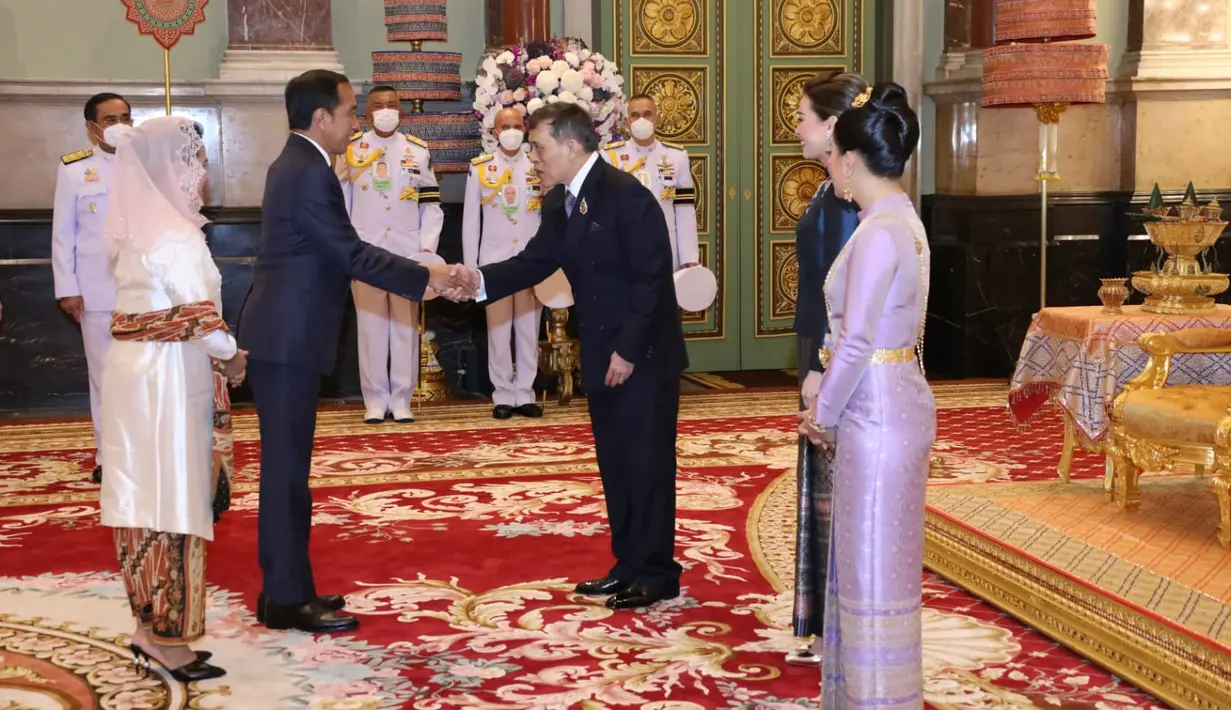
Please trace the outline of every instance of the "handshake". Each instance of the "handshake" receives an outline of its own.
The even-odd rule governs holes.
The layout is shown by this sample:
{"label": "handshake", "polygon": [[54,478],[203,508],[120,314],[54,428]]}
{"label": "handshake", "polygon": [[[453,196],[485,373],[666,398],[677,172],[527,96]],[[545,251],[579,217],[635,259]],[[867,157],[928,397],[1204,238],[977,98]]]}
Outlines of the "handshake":
{"label": "handshake", "polygon": [[427,264],[430,274],[428,287],[439,295],[451,301],[456,302],[475,300],[483,279],[478,270],[461,264]]}

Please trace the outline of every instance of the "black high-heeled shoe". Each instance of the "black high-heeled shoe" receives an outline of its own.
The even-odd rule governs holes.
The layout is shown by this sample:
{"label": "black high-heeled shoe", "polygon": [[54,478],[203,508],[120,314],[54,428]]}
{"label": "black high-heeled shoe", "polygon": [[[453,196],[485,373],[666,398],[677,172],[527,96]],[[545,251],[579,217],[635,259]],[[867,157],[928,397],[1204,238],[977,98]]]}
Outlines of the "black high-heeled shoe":
{"label": "black high-heeled shoe", "polygon": [[[197,661],[206,662],[213,657],[213,653],[209,651],[196,651]],[[130,648],[134,655],[134,663],[139,659],[139,657],[146,655],[142,649],[135,644],[130,644]]]}
{"label": "black high-heeled shoe", "polygon": [[[174,669],[167,669],[174,680],[184,683],[197,682],[226,676],[226,670],[208,663],[201,657],[203,653],[210,654],[204,658],[213,657],[209,652],[197,652],[196,660]],[[151,657],[146,651],[136,644],[129,644],[134,656],[134,663],[145,670],[147,674],[151,665],[151,661],[161,663]]]}

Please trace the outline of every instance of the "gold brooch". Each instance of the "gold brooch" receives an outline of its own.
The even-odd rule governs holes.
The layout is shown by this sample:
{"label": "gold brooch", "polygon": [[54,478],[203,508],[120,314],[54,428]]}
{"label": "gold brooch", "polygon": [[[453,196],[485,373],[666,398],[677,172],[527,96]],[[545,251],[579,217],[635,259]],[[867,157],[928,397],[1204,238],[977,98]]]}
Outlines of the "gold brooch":
{"label": "gold brooch", "polygon": [[580,202],[579,209],[581,214],[585,215],[588,211],[588,206],[585,198],[582,198]]}
{"label": "gold brooch", "polygon": [[872,93],[873,87],[869,84],[865,90],[852,101],[851,108],[861,108],[870,100]]}

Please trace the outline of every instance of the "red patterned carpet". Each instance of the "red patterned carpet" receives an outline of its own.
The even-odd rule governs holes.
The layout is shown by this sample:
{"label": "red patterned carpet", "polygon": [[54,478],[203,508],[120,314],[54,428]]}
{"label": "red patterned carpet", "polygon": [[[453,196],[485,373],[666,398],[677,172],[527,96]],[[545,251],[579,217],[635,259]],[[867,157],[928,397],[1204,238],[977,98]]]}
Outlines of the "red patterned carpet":
{"label": "red patterned carpet", "polygon": [[[252,417],[238,416],[236,508],[224,519],[210,553],[211,592],[208,647],[229,676],[187,688],[160,674],[142,679],[124,657],[128,624],[108,532],[97,525],[96,489],[88,480],[85,425],[68,423],[0,426],[0,708],[146,708],[368,710],[380,708],[511,708],[798,709],[818,707],[818,672],[784,665],[783,654],[795,646],[788,630],[794,486],[793,396],[781,393],[723,393],[686,396],[680,438],[678,555],[686,566],[683,596],[647,611],[616,613],[570,592],[574,581],[603,572],[611,564],[590,435],[583,408],[550,409],[544,421],[493,422],[478,405],[427,410],[418,425],[365,427],[354,410],[322,413],[314,465],[315,507],[313,554],[320,591],[343,593],[364,627],[354,636],[334,637],[265,631],[251,615],[259,583],[255,546],[257,447]],[[1152,699],[935,577],[926,574],[925,657],[928,703],[938,708],[1142,708],[1156,706]],[[983,391],[957,389],[940,396],[940,479],[958,481],[1008,476],[1017,481],[1050,476],[1059,437],[1037,428],[1019,435],[1003,413]]]}

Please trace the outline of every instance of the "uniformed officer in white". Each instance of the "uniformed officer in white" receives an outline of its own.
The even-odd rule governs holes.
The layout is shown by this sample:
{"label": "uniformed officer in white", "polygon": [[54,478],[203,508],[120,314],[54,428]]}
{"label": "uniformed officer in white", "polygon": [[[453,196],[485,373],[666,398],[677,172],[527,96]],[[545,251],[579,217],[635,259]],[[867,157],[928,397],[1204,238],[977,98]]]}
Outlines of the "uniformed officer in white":
{"label": "uniformed officer in white", "polygon": [[[105,357],[111,343],[110,323],[116,297],[116,285],[111,275],[109,254],[103,239],[116,141],[132,124],[131,107],[124,98],[115,94],[97,94],[86,102],[84,113],[87,135],[96,147],[64,155],[59,166],[55,191],[52,230],[52,261],[55,295],[62,309],[80,323],[88,371],[90,399],[96,449],[99,443],[100,393]],[[93,478],[100,482],[102,473],[96,462]]]}
{"label": "uniformed officer in white", "polygon": [[[397,92],[392,87],[377,86],[368,93],[367,108],[375,130],[357,135],[347,150],[346,196],[353,224],[362,240],[402,256],[436,252],[443,222],[438,183],[431,166],[429,149],[421,139],[398,132],[402,109]],[[360,383],[365,405],[365,422],[382,423],[390,412],[397,422],[414,422],[411,401],[419,376],[418,304],[357,281],[351,286],[357,312]]]}
{"label": "uniformed officer in white", "polygon": [[682,146],[656,139],[657,107],[652,97],[640,93],[629,100],[626,124],[633,138],[632,142],[620,140],[606,145],[600,152],[608,163],[632,174],[657,196],[667,222],[672,245],[673,266],[675,270],[698,265],[699,252],[695,203],[695,188],[692,181],[688,154]]}
{"label": "uniformed officer in white", "polygon": [[[500,145],[495,154],[484,154],[472,160],[465,196],[462,233],[464,265],[474,267],[500,262],[519,254],[536,233],[540,220],[541,186],[524,146],[524,119],[518,111],[507,107],[497,112],[492,130]],[[533,386],[538,368],[539,331],[542,308],[531,288],[486,306],[489,374],[493,385],[493,418],[508,419],[515,413],[530,417],[542,417],[542,408],[536,404]]]}

